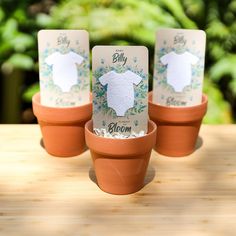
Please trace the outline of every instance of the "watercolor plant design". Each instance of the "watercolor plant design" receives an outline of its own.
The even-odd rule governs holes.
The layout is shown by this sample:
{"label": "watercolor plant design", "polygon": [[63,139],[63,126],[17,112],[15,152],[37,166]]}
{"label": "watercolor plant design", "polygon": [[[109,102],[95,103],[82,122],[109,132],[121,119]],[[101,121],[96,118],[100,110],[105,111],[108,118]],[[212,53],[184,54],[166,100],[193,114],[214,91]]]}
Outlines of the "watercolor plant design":
{"label": "watercolor plant design", "polygon": [[[155,66],[156,70],[154,78],[155,83],[154,86],[160,85],[165,89],[170,92],[175,92],[172,86],[167,83],[166,76],[167,66],[163,65],[160,60],[161,57],[167,54],[172,51],[178,53],[177,49],[173,47],[165,47],[167,46],[160,48],[155,54]],[[183,91],[184,92],[189,92],[193,90],[198,89],[203,85],[199,81],[199,77],[202,73],[204,69],[204,59],[202,56],[200,51],[197,51],[191,48],[185,48],[185,52],[186,51],[198,57],[199,61],[196,65],[192,65],[192,80],[191,85],[185,87]],[[164,98],[165,97],[161,98],[164,99]]]}
{"label": "watercolor plant design", "polygon": [[[76,53],[80,55],[84,58],[84,60],[80,66],[76,67],[81,69],[77,69],[77,76],[78,74],[77,84],[71,87],[71,92],[78,93],[79,91],[88,89],[89,85],[90,85],[89,80],[89,71],[90,67],[89,62],[89,55],[83,50],[71,48],[62,47],[60,48],[52,48],[48,42],[46,49],[39,55],[40,57],[40,61],[43,63],[40,65],[41,71],[40,69],[41,78],[45,78],[42,80],[40,80],[40,87],[47,90],[57,94],[59,95],[63,93],[59,87],[55,84],[54,83],[52,79],[52,70],[50,66],[46,64],[45,59],[50,55],[55,52],[59,52],[63,54],[67,53],[72,52]],[[69,102],[67,105],[64,101],[63,105],[66,106],[71,105]],[[53,96],[48,99],[53,100]],[[83,98],[78,97],[79,101]],[[62,105],[60,101],[57,101],[58,103]]]}
{"label": "watercolor plant design", "polygon": [[[134,107],[127,110],[125,114],[127,118],[130,116],[138,114],[144,111],[147,107],[147,105],[145,105],[145,100],[147,99],[148,85],[148,74],[144,73],[142,69],[140,70],[139,71],[137,67],[123,66],[119,65],[121,66],[101,66],[96,69],[93,74],[95,78],[95,82],[93,85],[93,95],[97,98],[93,100],[94,112],[95,113],[99,113],[102,109],[103,115],[108,115],[114,118],[118,117],[117,116],[116,113],[112,108],[108,107],[107,101],[106,98],[107,86],[102,86],[98,79],[99,78],[103,75],[112,70],[118,73],[123,73],[128,70],[129,70],[142,77],[142,81],[136,86],[134,84],[134,96],[135,100],[134,103]],[[135,125],[137,126],[138,121],[135,121]],[[104,62],[104,59],[101,59],[101,63]]]}

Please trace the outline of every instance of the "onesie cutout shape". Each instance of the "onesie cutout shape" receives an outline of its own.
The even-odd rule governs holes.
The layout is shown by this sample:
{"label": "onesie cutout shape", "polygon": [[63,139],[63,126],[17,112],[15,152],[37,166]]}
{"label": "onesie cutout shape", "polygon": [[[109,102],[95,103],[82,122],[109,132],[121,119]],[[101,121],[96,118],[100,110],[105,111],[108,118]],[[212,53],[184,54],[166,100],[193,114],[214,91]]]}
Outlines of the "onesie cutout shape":
{"label": "onesie cutout shape", "polygon": [[62,92],[69,92],[72,86],[77,84],[78,75],[77,74],[77,68],[76,64],[80,64],[83,62],[84,58],[78,54],[74,52],[70,51],[70,52],[66,54],[62,54],[59,52],[55,52],[53,53],[45,59],[45,62],[50,66],[52,66],[52,78],[55,84],[61,88]]}
{"label": "onesie cutout shape", "polygon": [[186,86],[191,84],[192,71],[191,66],[196,64],[199,60],[200,59],[196,56],[188,52],[185,52],[181,54],[178,54],[173,51],[161,57],[160,60],[162,64],[167,65],[167,83],[173,87],[176,92],[182,92],[183,90]]}
{"label": "onesie cutout shape", "polygon": [[130,108],[134,107],[134,89],[133,84],[137,85],[141,82],[142,78],[140,76],[129,70],[125,71],[127,72],[122,73],[118,73],[114,71],[111,71],[105,74],[99,78],[99,82],[104,86],[107,85],[107,101],[108,107],[109,107],[115,110],[117,116],[125,116],[125,112]]}

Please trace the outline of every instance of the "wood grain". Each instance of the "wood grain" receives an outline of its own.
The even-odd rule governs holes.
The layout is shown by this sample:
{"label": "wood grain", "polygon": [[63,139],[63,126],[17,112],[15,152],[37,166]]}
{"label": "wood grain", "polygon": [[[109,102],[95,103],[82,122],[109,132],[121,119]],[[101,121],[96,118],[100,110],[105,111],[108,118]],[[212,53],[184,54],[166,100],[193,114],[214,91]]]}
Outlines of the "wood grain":
{"label": "wood grain", "polygon": [[153,151],[146,179],[146,186],[137,193],[125,196],[116,196],[102,192],[95,183],[95,177],[90,157],[89,150],[79,156],[71,158],[58,158],[50,156],[40,144],[41,140],[40,128],[36,125],[0,125],[0,235],[34,236],[87,235],[124,235],[197,236],[236,235],[236,126],[232,125],[212,126],[202,126],[197,149],[192,155],[182,158],[171,158],[162,156]]}

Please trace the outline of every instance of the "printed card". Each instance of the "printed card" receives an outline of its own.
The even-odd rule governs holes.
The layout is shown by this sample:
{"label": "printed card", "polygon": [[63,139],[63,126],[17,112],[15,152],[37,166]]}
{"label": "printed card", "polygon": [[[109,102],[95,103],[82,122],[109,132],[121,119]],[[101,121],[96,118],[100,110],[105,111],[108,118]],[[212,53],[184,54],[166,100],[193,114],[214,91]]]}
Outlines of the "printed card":
{"label": "printed card", "polygon": [[153,102],[165,106],[193,106],[201,103],[204,72],[205,50],[206,35],[204,31],[198,30],[172,29],[162,29],[157,32],[155,50],[155,58],[153,82]]}
{"label": "printed card", "polygon": [[41,105],[56,107],[68,107],[82,105],[89,102],[90,84],[89,59],[89,39],[88,32],[84,30],[41,30],[38,34],[39,65],[40,85]]}
{"label": "printed card", "polygon": [[95,46],[92,51],[93,59],[92,58],[93,80],[93,120],[94,130],[102,130],[108,133],[112,136],[132,137],[132,136],[144,134],[147,132],[148,113],[147,99],[148,89],[148,51],[146,47],[140,46]]}

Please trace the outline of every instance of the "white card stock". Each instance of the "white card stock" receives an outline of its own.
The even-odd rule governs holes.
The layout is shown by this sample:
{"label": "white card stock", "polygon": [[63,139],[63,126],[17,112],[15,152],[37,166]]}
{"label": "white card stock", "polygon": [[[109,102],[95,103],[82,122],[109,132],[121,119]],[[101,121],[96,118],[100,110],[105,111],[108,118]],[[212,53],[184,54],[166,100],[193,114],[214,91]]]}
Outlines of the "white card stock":
{"label": "white card stock", "polygon": [[145,134],[147,131],[147,123],[148,119],[147,108],[148,78],[148,52],[146,48],[141,46],[95,46],[92,52],[93,58],[92,62],[93,74],[93,121],[95,133],[104,133],[109,134],[114,137],[120,136],[123,137],[139,136],[140,133]]}
{"label": "white card stock", "polygon": [[153,82],[153,102],[157,103],[164,106],[193,106],[201,103],[204,72],[205,48],[205,43],[206,37],[204,32],[200,30],[167,29],[162,29],[157,32],[155,51],[155,58]]}
{"label": "white card stock", "polygon": [[84,59],[83,58],[83,57],[78,54],[77,54],[72,51],[71,50],[70,52],[63,54],[59,52],[55,52],[48,56],[45,60],[46,64],[50,66],[51,66],[52,72],[52,77],[54,84],[58,86],[62,91],[63,92],[69,92],[72,86],[77,84],[78,77],[77,72],[77,65],[80,65]]}
{"label": "white card stock", "polygon": [[134,85],[138,85],[142,79],[140,76],[129,70],[128,70],[123,73],[118,73],[114,71],[111,71],[105,74],[99,78],[100,83],[104,86],[107,85],[107,105],[115,111],[117,116],[125,116],[125,112],[130,108],[134,108]]}
{"label": "white card stock", "polygon": [[40,92],[42,105],[57,107],[68,107],[82,105],[89,102],[90,85],[89,60],[89,40],[88,33],[83,30],[41,30],[38,34],[39,60],[40,80]]}
{"label": "white card stock", "polygon": [[199,58],[192,54],[188,52],[187,51],[180,54],[177,54],[177,53],[173,51],[161,57],[160,60],[163,65],[167,65],[166,72],[167,83],[171,86],[172,86],[176,93],[177,92],[183,92],[184,88],[189,85],[191,85],[192,77],[192,65],[194,65],[198,62]]}

